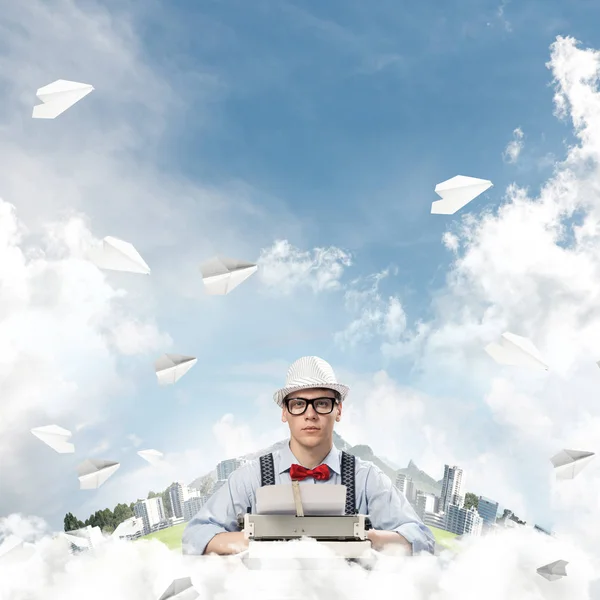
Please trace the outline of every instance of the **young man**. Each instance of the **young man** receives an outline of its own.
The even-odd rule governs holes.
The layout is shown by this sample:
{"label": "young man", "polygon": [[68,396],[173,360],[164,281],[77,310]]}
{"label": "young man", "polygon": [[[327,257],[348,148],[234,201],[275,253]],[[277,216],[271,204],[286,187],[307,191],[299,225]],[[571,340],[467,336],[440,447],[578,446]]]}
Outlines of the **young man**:
{"label": "young man", "polygon": [[333,444],[334,423],[341,420],[343,402],[349,391],[348,386],[338,383],[330,364],[317,357],[303,357],[292,364],[288,371],[285,387],[274,394],[275,401],[282,409],[282,421],[288,424],[290,431],[290,442],[272,454],[251,462],[233,472],[226,483],[209,500],[188,524],[183,534],[182,547],[183,554],[235,554],[245,549],[248,544],[238,527],[237,516],[246,512],[248,507],[255,513],[256,489],[262,485],[288,483],[295,479],[300,480],[301,485],[342,483],[347,486],[346,512],[368,515],[373,527],[368,533],[373,549],[381,549],[389,544],[400,544],[410,555],[423,551],[433,553],[435,544],[433,534],[422,522],[404,496],[384,473],[372,463],[341,452]]}

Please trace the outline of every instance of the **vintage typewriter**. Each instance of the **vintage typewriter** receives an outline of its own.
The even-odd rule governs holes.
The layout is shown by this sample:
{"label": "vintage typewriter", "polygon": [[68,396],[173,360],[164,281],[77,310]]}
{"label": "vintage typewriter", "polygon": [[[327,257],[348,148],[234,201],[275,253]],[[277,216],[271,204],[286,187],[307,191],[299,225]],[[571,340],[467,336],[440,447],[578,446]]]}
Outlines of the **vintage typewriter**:
{"label": "vintage typewriter", "polygon": [[246,513],[238,516],[238,524],[248,540],[248,550],[245,558],[254,559],[276,558],[281,555],[281,543],[296,540],[304,540],[310,543],[300,545],[294,550],[300,558],[310,558],[314,556],[314,547],[310,542],[317,542],[331,549],[336,556],[343,559],[357,559],[362,557],[372,548],[366,532],[372,527],[368,516],[358,514],[348,515],[329,515],[325,514],[313,515],[305,515],[299,484],[295,481],[291,483],[295,509],[295,514],[252,514],[249,508]]}

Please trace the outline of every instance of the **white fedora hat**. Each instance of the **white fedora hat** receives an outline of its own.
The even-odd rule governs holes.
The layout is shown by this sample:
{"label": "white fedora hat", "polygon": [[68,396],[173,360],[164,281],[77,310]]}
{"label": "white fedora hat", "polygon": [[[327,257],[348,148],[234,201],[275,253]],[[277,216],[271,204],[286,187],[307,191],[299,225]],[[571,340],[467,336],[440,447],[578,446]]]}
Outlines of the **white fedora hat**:
{"label": "white fedora hat", "polygon": [[293,392],[313,388],[321,388],[330,389],[339,393],[341,401],[344,400],[349,391],[349,387],[337,382],[335,374],[330,364],[318,357],[314,356],[307,356],[297,360],[289,367],[286,378],[285,386],[274,394],[274,400],[279,406],[283,406],[283,401],[287,395]]}

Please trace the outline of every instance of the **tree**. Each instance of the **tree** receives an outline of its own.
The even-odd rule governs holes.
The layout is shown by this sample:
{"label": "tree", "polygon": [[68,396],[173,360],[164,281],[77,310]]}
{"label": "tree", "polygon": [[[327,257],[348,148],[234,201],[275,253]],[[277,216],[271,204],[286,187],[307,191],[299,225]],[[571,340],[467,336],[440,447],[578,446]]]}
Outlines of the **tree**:
{"label": "tree", "polygon": [[71,531],[85,527],[85,524],[79,520],[70,512],[65,515],[64,522],[64,531],[66,532]]}
{"label": "tree", "polygon": [[200,492],[201,496],[208,496],[211,492],[214,486],[214,481],[211,475],[205,475],[201,480],[200,487],[198,488]]}
{"label": "tree", "polygon": [[478,507],[478,498],[476,494],[469,492],[468,491],[465,495],[464,508],[467,509],[474,507],[476,510]]}
{"label": "tree", "polygon": [[121,523],[130,518],[134,516],[133,507],[133,502],[131,505],[123,504],[117,504],[113,511],[114,519],[113,523],[115,528]]}
{"label": "tree", "polygon": [[167,488],[161,495],[167,519],[174,516],[171,500],[169,492],[169,488]]}
{"label": "tree", "polygon": [[147,498],[148,499],[150,499],[158,496],[161,495],[152,491],[149,491]]}

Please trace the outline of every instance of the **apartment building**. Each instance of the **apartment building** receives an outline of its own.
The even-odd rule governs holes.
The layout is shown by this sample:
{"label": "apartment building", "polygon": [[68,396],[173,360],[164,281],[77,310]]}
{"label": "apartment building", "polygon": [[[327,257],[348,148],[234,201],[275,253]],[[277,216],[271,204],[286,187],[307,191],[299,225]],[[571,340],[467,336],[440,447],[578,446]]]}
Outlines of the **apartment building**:
{"label": "apartment building", "polygon": [[135,516],[142,519],[144,527],[144,535],[165,527],[169,524],[166,515],[162,498],[159,496],[149,499],[143,500],[135,504],[133,508]]}
{"label": "apartment building", "polygon": [[482,532],[483,520],[474,507],[467,509],[455,504],[450,504],[445,514],[445,523],[444,530],[460,535],[467,534],[479,536]]}

